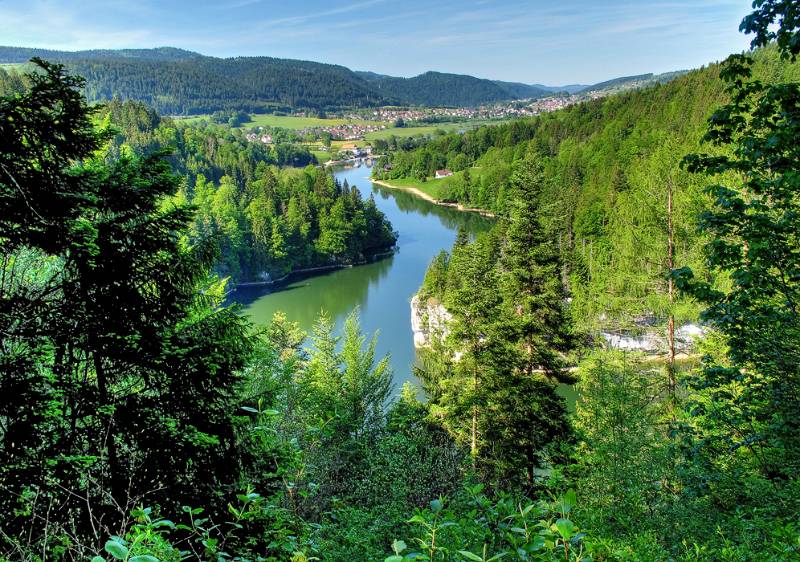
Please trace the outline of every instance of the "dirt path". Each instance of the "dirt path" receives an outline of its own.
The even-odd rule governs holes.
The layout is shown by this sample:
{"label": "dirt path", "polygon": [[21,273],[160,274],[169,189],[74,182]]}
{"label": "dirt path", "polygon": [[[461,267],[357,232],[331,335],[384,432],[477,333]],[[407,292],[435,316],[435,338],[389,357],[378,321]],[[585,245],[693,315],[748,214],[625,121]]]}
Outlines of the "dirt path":
{"label": "dirt path", "polygon": [[496,215],[483,209],[468,207],[458,203],[450,203],[439,200],[419,189],[414,187],[401,186],[393,185],[384,181],[370,178],[370,182],[374,183],[390,189],[402,190],[413,194],[418,197],[437,205],[454,208],[460,211],[477,213],[487,217],[495,218]]}

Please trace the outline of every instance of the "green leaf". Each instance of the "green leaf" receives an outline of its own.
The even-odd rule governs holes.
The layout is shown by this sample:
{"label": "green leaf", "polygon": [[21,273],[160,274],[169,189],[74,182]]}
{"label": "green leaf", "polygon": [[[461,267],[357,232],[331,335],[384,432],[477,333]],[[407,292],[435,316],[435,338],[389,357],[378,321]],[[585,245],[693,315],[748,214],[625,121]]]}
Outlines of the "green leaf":
{"label": "green leaf", "polygon": [[443,506],[442,501],[439,499],[435,499],[430,502],[430,507],[433,512],[434,513],[438,513],[442,510]]}
{"label": "green leaf", "polygon": [[467,551],[459,550],[458,553],[469,560],[477,561],[478,562],[482,562],[482,558],[479,556],[474,554],[474,553]]}
{"label": "green leaf", "polygon": [[402,552],[407,548],[407,544],[402,540],[394,540],[392,544],[392,548],[394,553],[399,555]]}
{"label": "green leaf", "polygon": [[555,526],[562,538],[567,539],[571,538],[574,534],[576,529],[574,523],[568,519],[561,518],[556,521]]}
{"label": "green leaf", "polygon": [[91,562],[106,562],[104,558],[98,555],[98,556],[93,557],[91,560]]}
{"label": "green leaf", "polygon": [[125,560],[128,555],[128,548],[120,543],[113,540],[108,540],[105,545],[105,550],[110,554],[117,560]]}
{"label": "green leaf", "polygon": [[577,504],[576,492],[572,489],[567,491],[562,500],[563,505],[567,508],[565,512],[569,512],[572,508],[576,506]]}
{"label": "green leaf", "polygon": [[130,558],[129,562],[160,562],[159,559],[151,555],[138,555]]}
{"label": "green leaf", "polygon": [[403,557],[398,555],[392,555],[394,556],[387,557],[384,562],[403,562]]}

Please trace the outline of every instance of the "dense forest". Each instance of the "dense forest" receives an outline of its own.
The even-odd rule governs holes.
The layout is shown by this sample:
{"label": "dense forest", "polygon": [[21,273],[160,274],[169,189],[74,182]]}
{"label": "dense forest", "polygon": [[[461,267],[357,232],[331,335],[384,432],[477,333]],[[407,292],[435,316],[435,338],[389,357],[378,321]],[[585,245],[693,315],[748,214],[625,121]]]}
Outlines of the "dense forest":
{"label": "dense forest", "polygon": [[162,114],[175,115],[204,114],[222,110],[234,110],[259,113],[279,110],[306,109],[322,110],[398,104],[438,106],[472,106],[514,99],[540,97],[548,92],[528,85],[489,81],[471,76],[430,72],[411,78],[399,78],[363,72],[353,72],[344,67],[305,61],[259,57],[216,58],[174,48],[82,51],[74,52],[0,46],[0,62],[23,63],[34,57],[65,63],[72,73],[86,78],[84,92],[90,101],[110,100],[115,97],[143,101]]}
{"label": "dense forest", "polygon": [[[188,234],[191,241],[207,238],[216,241],[219,252],[213,271],[237,283],[270,280],[301,269],[359,263],[391,248],[397,239],[391,227],[372,199],[362,200],[359,191],[335,182],[330,172],[314,166],[316,159],[307,149],[280,134],[275,134],[276,143],[270,145],[248,141],[244,130],[204,123],[189,125],[161,116],[142,102],[113,100],[97,108],[95,119],[98,125],[109,129],[113,137],[107,148],[106,159],[113,161],[126,154],[145,156],[160,154],[170,163],[173,171],[185,178],[175,198],[198,208],[193,225]],[[23,92],[30,84],[30,77],[22,76],[17,80],[0,83],[0,92]]]}
{"label": "dense forest", "polygon": [[394,77],[364,72],[359,74],[378,92],[387,99],[394,99],[404,104],[430,106],[473,106],[514,99],[541,97],[548,94],[544,90],[522,84],[507,83],[477,78],[472,76],[435,72],[431,71],[411,78]]}
{"label": "dense forest", "polygon": [[[115,97],[143,101],[162,114],[175,115],[205,114],[220,111],[271,112],[298,109],[329,110],[399,104],[417,106],[473,107],[510,100],[539,98],[553,93],[552,89],[527,84],[489,80],[467,75],[429,72],[410,78],[395,77],[368,72],[354,72],[344,67],[305,61],[260,57],[214,58],[175,48],[68,51],[12,47],[0,47],[0,63],[24,63],[34,57],[65,63],[70,71],[87,79],[83,92],[92,101],[110,100]],[[626,84],[645,84],[648,80],[667,82],[674,73],[656,76],[652,74],[620,78],[576,90],[595,91]],[[7,72],[0,68],[0,80],[8,80]]]}
{"label": "dense forest", "polygon": [[181,202],[193,205],[198,209],[188,238],[193,241],[208,238],[217,241],[221,252],[214,270],[222,276],[230,276],[234,282],[274,279],[292,271],[314,267],[358,263],[395,245],[396,236],[372,198],[363,201],[359,191],[337,183],[329,171],[313,166],[314,158],[305,148],[290,142],[267,145],[247,141],[243,132],[223,126],[206,125],[186,126],[169,119],[163,119],[141,102],[113,100],[99,111],[98,118],[117,131],[107,155],[112,160],[129,150],[138,155],[164,153],[173,170],[186,178],[175,197]]}
{"label": "dense forest", "polygon": [[[384,179],[413,177],[430,182],[446,182],[443,198],[503,214],[512,200],[514,167],[532,153],[540,155],[544,177],[543,195],[563,264],[562,276],[571,293],[574,317],[584,329],[631,324],[633,319],[651,316],[663,318],[667,303],[669,258],[665,241],[671,219],[674,263],[685,263],[700,271],[704,270],[702,248],[708,239],[695,228],[697,216],[709,198],[704,192],[706,180],[681,166],[683,155],[700,150],[707,119],[728,98],[718,64],[692,72],[663,85],[580,104],[555,113],[429,140],[422,146],[392,152],[375,174]],[[800,78],[800,65],[783,61],[773,46],[755,52],[753,71],[757,77],[774,82],[797,82]],[[679,322],[696,318],[697,307],[686,301],[677,312]],[[444,168],[455,171],[455,177],[433,181],[434,170]]]}
{"label": "dense forest", "polygon": [[[758,0],[741,29],[755,34],[752,47],[772,49],[766,76],[764,51],[732,56],[717,69],[723,81],[696,95],[718,94],[702,132],[704,144],[662,155],[669,170],[652,198],[666,215],[652,227],[665,250],[666,315],[676,315],[673,292],[698,307],[709,332],[699,353],[684,361],[588,347],[574,313],[576,269],[566,258],[557,203],[593,180],[553,188],[552,169],[570,138],[575,155],[594,129],[570,129],[561,136],[497,145],[496,150],[520,146],[502,196],[496,196],[497,225],[474,240],[460,233],[451,252],[438,255],[424,279],[423,294],[443,301],[454,313],[449,332],[426,354],[418,372],[427,400],[409,385],[394,398],[387,358],[376,357],[374,340],[362,334],[355,310],[339,333],[323,314],[309,337],[279,313],[269,326],[251,326],[235,307],[224,306],[225,283],[211,273],[219,244],[198,227],[203,205],[188,203],[188,183],[158,146],[120,140],[120,130],[148,114],[143,106],[91,107],[81,93],[83,83],[60,66],[40,61],[20,91],[0,96],[0,504],[0,561],[80,560],[141,562],[216,561],[544,562],[705,560],[768,562],[800,559],[800,448],[797,438],[800,415],[800,257],[797,235],[800,230],[800,83],[792,77],[800,50],[800,22],[792,0]],[[243,186],[267,195],[286,187],[346,206],[353,195],[323,172],[291,169],[285,179],[263,161]],[[643,152],[617,150],[640,128],[651,126],[644,115],[600,158],[610,165],[648,158],[649,136],[639,137]],[[694,215],[697,265],[678,252],[675,208]],[[576,381],[582,395],[572,413],[555,390],[556,383]],[[531,126],[522,123],[463,138],[486,138]],[[694,184],[706,186],[684,204],[676,196]],[[633,167],[621,166],[631,193],[638,189]],[[596,206],[602,211],[628,193],[619,189]],[[613,104],[583,106],[589,110],[626,111]],[[689,98],[673,110],[691,120]],[[580,108],[549,118],[555,123],[581,113]]]}
{"label": "dense forest", "polygon": [[34,56],[66,64],[70,71],[85,78],[84,92],[90,101],[110,100],[115,97],[143,101],[162,114],[205,114],[220,110],[238,110],[250,112],[267,112],[297,108],[316,109],[373,106],[384,100],[360,78],[347,68],[314,62],[264,57],[242,57],[222,59],[174,49],[68,52],[0,47],[0,61],[23,62]]}

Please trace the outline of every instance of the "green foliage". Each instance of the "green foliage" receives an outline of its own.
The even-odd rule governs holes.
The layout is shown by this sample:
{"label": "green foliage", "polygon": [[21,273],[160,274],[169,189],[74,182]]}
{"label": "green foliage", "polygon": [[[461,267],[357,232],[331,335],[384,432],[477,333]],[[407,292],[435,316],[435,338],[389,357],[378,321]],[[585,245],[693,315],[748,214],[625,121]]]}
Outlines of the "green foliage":
{"label": "green foliage", "polygon": [[394,555],[385,558],[385,562],[427,561],[454,561],[471,560],[487,562],[496,560],[545,561],[574,561],[591,560],[592,545],[568,516],[576,504],[576,495],[572,490],[554,503],[519,501],[507,494],[491,500],[481,493],[481,487],[477,486],[457,498],[455,508],[448,508],[442,498],[431,501],[428,508],[418,510],[408,523],[416,530],[411,541],[395,540],[392,546]]}
{"label": "green foliage", "polygon": [[[701,397],[688,407],[697,419],[694,428],[713,467],[724,472],[743,471],[776,483],[796,478],[800,463],[800,449],[796,438],[800,416],[800,369],[800,317],[796,304],[800,295],[800,255],[797,234],[800,230],[800,159],[796,139],[800,133],[800,85],[796,82],[765,83],[754,77],[752,55],[732,55],[723,65],[721,74],[726,83],[730,101],[712,116],[705,139],[710,145],[727,148],[724,155],[693,154],[686,159],[687,168],[705,174],[717,182],[706,189],[715,203],[701,215],[700,228],[714,239],[705,252],[708,269],[717,277],[730,279],[730,288],[716,288],[687,267],[673,272],[679,286],[707,307],[701,316],[722,335],[727,346],[723,357],[706,357],[702,371],[689,382]],[[794,60],[800,48],[796,5],[787,2],[755,1],[756,11],[743,21],[742,28],[758,33],[753,45],[765,44],[777,35],[781,58]],[[767,24],[778,19],[781,27],[775,33]]]}
{"label": "green foliage", "polygon": [[[421,402],[410,384],[391,402],[391,371],[351,314],[340,333],[322,316],[306,350],[304,334],[281,314],[267,327],[255,329],[223,304],[226,283],[207,277],[217,246],[223,248],[222,266],[235,273],[244,251],[284,269],[327,254],[350,259],[390,231],[375,206],[319,170],[279,171],[234,150],[232,160],[182,161],[197,172],[186,185],[170,172],[160,148],[178,140],[239,142],[236,136],[179,136],[143,106],[114,104],[99,130],[78,90],[83,84],[44,62],[13,95],[0,97],[0,449],[0,560],[91,560],[98,562],[381,560],[389,561],[598,560],[793,560],[800,556],[797,420],[800,326],[798,322],[798,153],[800,93],[791,63],[800,47],[794,2],[757,0],[742,29],[756,32],[755,45],[778,44],[750,56],[734,56],[723,66],[728,104],[713,115],[707,136],[714,153],[687,157],[687,168],[715,177],[698,237],[688,217],[706,202],[693,177],[675,167],[675,155],[692,143],[697,118],[707,105],[672,97],[692,83],[716,100],[717,87],[691,74],[682,85],[608,101],[522,124],[465,135],[471,147],[451,136],[424,145],[406,162],[417,175],[445,159],[463,166],[458,196],[498,204],[498,226],[472,241],[461,231],[451,253],[437,255],[422,287],[426,302],[443,303],[453,314],[449,335],[433,344],[419,371],[429,401]],[[585,315],[589,296],[624,313],[681,313],[664,295],[666,266],[660,248],[667,236],[688,247],[708,239],[700,269],[691,250],[676,257],[690,266],[671,273],[684,291],[706,307],[703,317],[712,330],[702,344],[703,366],[668,394],[657,361],[595,350],[579,364],[581,399],[571,419],[555,390],[576,340],[565,306]],[[165,50],[157,60],[180,61],[193,55]],[[220,154],[224,143],[211,150],[186,147],[186,154]],[[107,124],[125,122],[124,143]],[[676,208],[662,206],[665,192],[675,196]],[[469,166],[479,159],[488,165],[473,175]],[[640,265],[644,274],[610,271]],[[765,70],[785,81],[756,79]]]}
{"label": "green foliage", "polygon": [[576,456],[580,459],[580,489],[587,499],[586,509],[596,525],[610,529],[616,533],[624,533],[635,526],[636,522],[652,514],[670,477],[666,436],[661,422],[667,418],[663,372],[638,362],[636,357],[617,352],[596,352],[580,364],[578,389],[581,397],[578,401],[575,422],[579,445]]}
{"label": "green foliage", "polygon": [[271,165],[307,166],[313,159],[306,149],[282,141],[269,147],[259,142],[249,142],[242,132],[214,126],[184,126],[160,117],[143,103],[113,100],[103,108],[108,123],[119,128],[119,134],[109,148],[108,159],[117,158],[129,148],[136,154],[149,154],[164,148],[173,150],[170,160],[175,171],[187,177],[187,184],[177,193],[176,202],[193,204],[198,209],[188,237],[190,242],[211,237],[221,252],[214,271],[235,281],[258,281],[282,276],[293,270],[330,265],[358,263],[368,255],[392,246],[397,239],[389,223],[371,198],[363,201],[358,190],[338,185],[327,171],[308,166],[303,170],[279,170]]}
{"label": "green foliage", "polygon": [[461,232],[450,256],[441,255],[434,259],[423,284],[421,296],[435,295],[453,315],[446,341],[434,343],[435,348],[419,371],[432,405],[432,413],[462,443],[469,446],[476,466],[487,480],[531,488],[537,485],[537,472],[548,464],[557,444],[564,444],[570,433],[563,400],[556,394],[554,382],[571,380],[564,367],[563,354],[573,345],[570,325],[565,309],[559,257],[541,220],[540,204],[541,170],[538,158],[533,154],[516,165],[514,184],[517,196],[509,218],[500,221],[493,231],[469,244]]}
{"label": "green foliage", "polygon": [[[681,168],[680,161],[685,154],[699,149],[708,116],[729,97],[718,75],[719,65],[711,65],[659,86],[584,103],[541,116],[420,142],[393,151],[375,174],[380,179],[431,177],[436,169],[470,169],[469,184],[459,178],[437,197],[507,215],[514,197],[513,181],[514,165],[531,153],[539,153],[542,167],[542,217],[563,261],[563,275],[572,299],[571,314],[581,327],[594,332],[602,323],[617,322],[624,325],[644,316],[664,318],[671,312],[679,323],[697,318],[698,308],[686,299],[670,304],[666,276],[669,269],[666,249],[667,225],[667,189],[671,185],[674,197],[673,211],[675,262],[691,266],[700,276],[707,272],[701,251],[709,235],[696,232],[697,216],[708,202],[702,177]],[[771,46],[754,53],[754,75],[766,82],[797,81],[800,65],[781,61],[776,49]]]}
{"label": "green foliage", "polygon": [[0,233],[2,260],[0,323],[4,334],[0,366],[0,410],[4,426],[0,439],[2,461],[0,507],[4,513],[1,548],[18,548],[25,537],[46,537],[38,549],[47,555],[66,536],[78,554],[82,545],[98,539],[102,529],[116,527],[135,502],[156,502],[167,508],[190,498],[219,511],[225,499],[224,489],[238,482],[240,460],[236,444],[239,371],[250,355],[251,342],[244,319],[220,304],[218,287],[205,281],[214,253],[201,239],[193,248],[182,244],[179,237],[187,228],[193,212],[186,206],[163,203],[178,189],[178,181],[158,154],[143,158],[122,157],[109,165],[99,160],[100,149],[110,135],[92,127],[91,111],[77,91],[81,81],[65,76],[61,67],[38,62],[40,69],[26,94],[0,98]]}

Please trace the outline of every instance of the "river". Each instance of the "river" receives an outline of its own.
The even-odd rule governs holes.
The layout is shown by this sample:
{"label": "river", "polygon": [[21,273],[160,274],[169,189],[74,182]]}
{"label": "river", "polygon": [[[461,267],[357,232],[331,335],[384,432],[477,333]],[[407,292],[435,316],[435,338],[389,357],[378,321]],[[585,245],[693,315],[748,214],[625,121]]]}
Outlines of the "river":
{"label": "river", "polygon": [[357,187],[365,199],[373,193],[378,207],[388,218],[399,235],[396,253],[373,263],[293,279],[287,283],[273,287],[242,287],[233,292],[232,299],[244,305],[244,312],[256,323],[267,324],[275,312],[281,311],[308,332],[323,309],[340,327],[345,318],[355,307],[359,307],[362,330],[368,334],[378,332],[377,357],[389,354],[397,391],[404,381],[412,380],[412,366],[416,358],[410,319],[410,300],[419,288],[430,260],[442,249],[450,250],[460,225],[473,235],[491,227],[491,220],[476,214],[433,204],[404,191],[384,188],[370,182],[370,167],[336,169],[335,175],[339,181]]}

